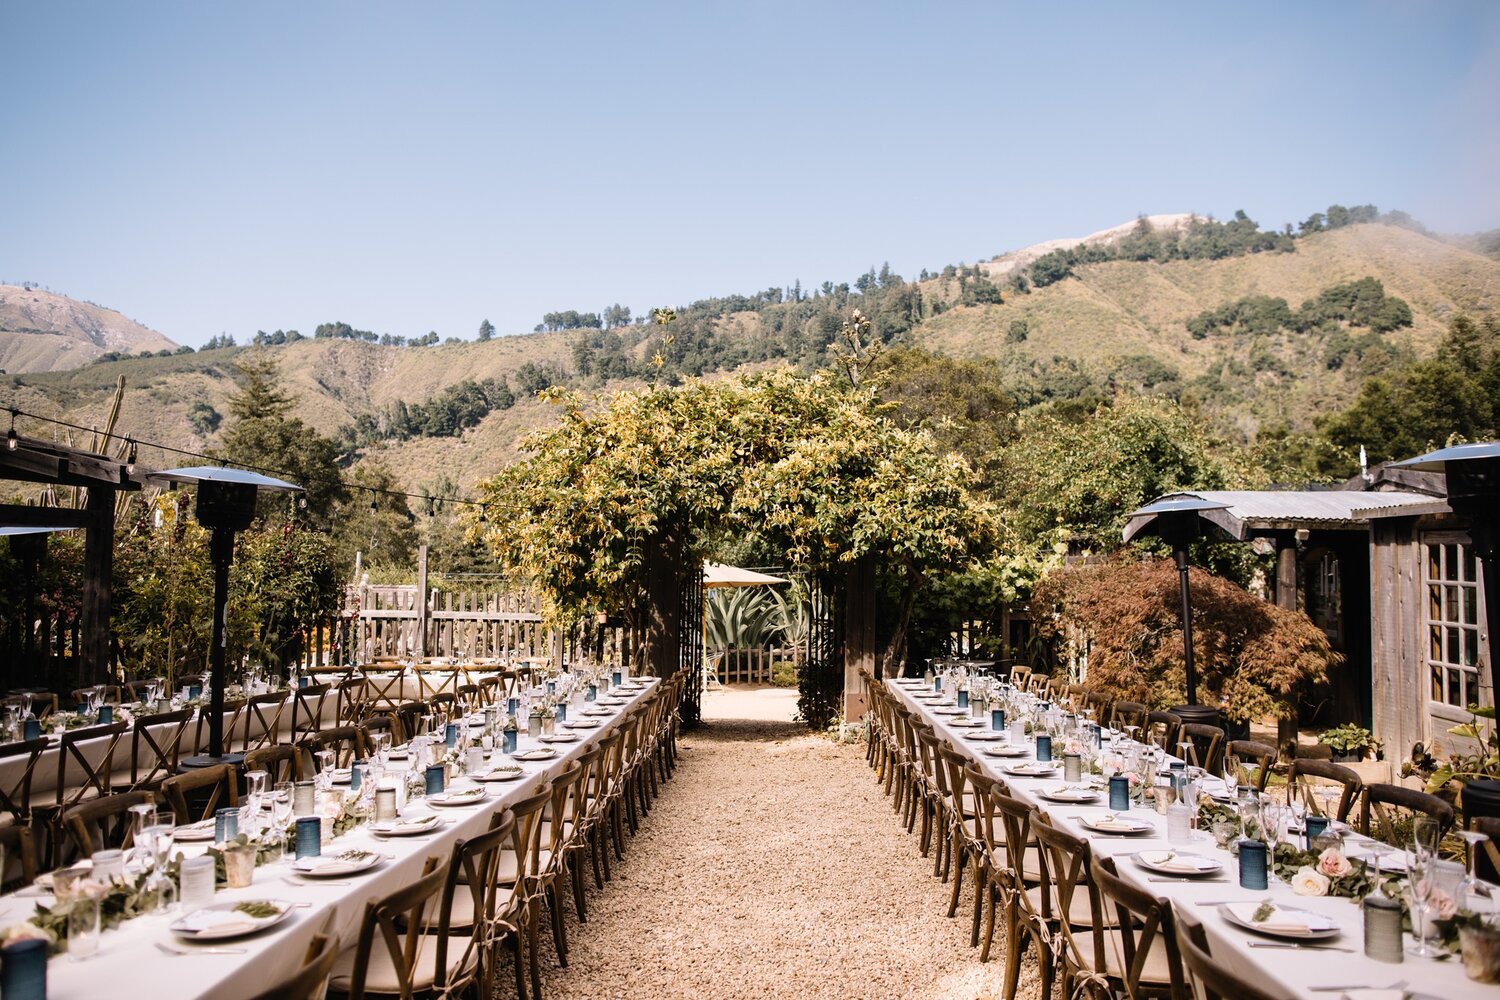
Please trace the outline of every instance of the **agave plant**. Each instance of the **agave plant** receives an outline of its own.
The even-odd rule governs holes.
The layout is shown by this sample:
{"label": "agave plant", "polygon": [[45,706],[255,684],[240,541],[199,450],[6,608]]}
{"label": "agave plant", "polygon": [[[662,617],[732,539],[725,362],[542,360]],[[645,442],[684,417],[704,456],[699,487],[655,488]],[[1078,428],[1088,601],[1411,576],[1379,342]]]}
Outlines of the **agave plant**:
{"label": "agave plant", "polygon": [[757,588],[735,588],[710,591],[705,610],[705,622],[707,649],[759,648],[769,646],[781,629],[776,606],[765,590]]}
{"label": "agave plant", "polygon": [[775,590],[770,591],[770,598],[775,608],[775,614],[784,644],[797,648],[805,648],[811,629],[811,609],[810,596],[807,585],[800,580],[795,580],[785,591]]}

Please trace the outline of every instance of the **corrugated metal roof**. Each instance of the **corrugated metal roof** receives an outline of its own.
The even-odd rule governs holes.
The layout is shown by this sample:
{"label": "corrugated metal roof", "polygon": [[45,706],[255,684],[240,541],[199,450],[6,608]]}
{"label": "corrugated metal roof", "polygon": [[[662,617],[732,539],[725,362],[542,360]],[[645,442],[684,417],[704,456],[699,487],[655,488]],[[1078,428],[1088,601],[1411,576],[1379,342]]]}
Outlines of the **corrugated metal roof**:
{"label": "corrugated metal roof", "polygon": [[[1412,516],[1433,512],[1434,498],[1424,494],[1402,491],[1309,490],[1305,491],[1187,491],[1167,495],[1159,500],[1190,496],[1225,505],[1224,509],[1206,510],[1200,516],[1220,526],[1232,536],[1244,540],[1254,531],[1306,527],[1365,529],[1367,518],[1403,514]],[[1126,539],[1133,533],[1128,525]]]}

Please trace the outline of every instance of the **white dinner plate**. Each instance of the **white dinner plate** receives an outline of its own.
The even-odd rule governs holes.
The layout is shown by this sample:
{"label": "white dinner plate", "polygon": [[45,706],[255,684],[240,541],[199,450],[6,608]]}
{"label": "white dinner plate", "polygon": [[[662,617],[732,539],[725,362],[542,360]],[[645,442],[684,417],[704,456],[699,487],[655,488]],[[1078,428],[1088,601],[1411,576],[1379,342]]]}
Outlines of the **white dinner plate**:
{"label": "white dinner plate", "polygon": [[1148,821],[1111,814],[1093,819],[1081,819],[1081,825],[1087,830],[1100,834],[1132,836],[1150,833],[1155,827]]}
{"label": "white dinner plate", "polygon": [[596,699],[596,704],[603,706],[622,706],[626,704],[625,700],[611,697],[601,697]]}
{"label": "white dinner plate", "polygon": [[350,849],[335,855],[325,855],[298,859],[293,862],[293,868],[301,876],[312,879],[341,877],[365,872],[379,865],[384,859],[382,855],[374,852]]}
{"label": "white dinner plate", "polygon": [[[253,900],[215,903],[186,915],[173,922],[169,927],[172,932],[190,940],[219,940],[240,937],[260,932],[281,922],[293,911],[294,903],[281,900]],[[242,912],[237,908],[251,902],[269,904],[278,908],[275,916],[257,917]]]}
{"label": "white dinner plate", "polygon": [[594,719],[583,719],[581,720],[572,720],[562,723],[567,729],[590,729],[597,728],[601,723]]}
{"label": "white dinner plate", "polygon": [[1008,735],[997,732],[980,730],[982,731],[965,734],[965,739],[976,742],[998,742],[1008,740]]}
{"label": "white dinner plate", "polygon": [[1139,852],[1134,858],[1140,866],[1157,873],[1188,878],[1203,877],[1217,874],[1223,870],[1223,864],[1215,859],[1189,852],[1169,850],[1150,850]]}
{"label": "white dinner plate", "polygon": [[210,842],[215,839],[215,819],[208,819],[197,823],[176,827],[173,833],[174,841],[181,843]]}
{"label": "white dinner plate", "polygon": [[486,797],[486,792],[482,787],[445,792],[435,796],[429,796],[425,799],[429,805],[440,807],[458,807],[471,806],[484,801]]}
{"label": "white dinner plate", "polygon": [[1045,800],[1062,803],[1083,803],[1092,801],[1098,797],[1099,793],[1096,789],[1074,786],[1061,786],[1056,788],[1039,791],[1038,795]]}
{"label": "white dinner plate", "polygon": [[608,709],[599,709],[597,708],[584,710],[583,715],[593,717],[607,717],[616,714]]}
{"label": "white dinner plate", "polygon": [[483,783],[498,782],[505,782],[517,780],[525,776],[525,772],[520,767],[507,767],[502,765],[494,768],[486,773],[471,776],[472,780]]}
{"label": "white dinner plate", "polygon": [[563,733],[545,734],[538,737],[539,742],[551,744],[558,743],[569,743],[576,742],[579,738],[578,733],[568,732]]}
{"label": "white dinner plate", "polygon": [[444,821],[436,815],[428,815],[408,820],[390,821],[372,824],[369,828],[372,834],[378,837],[418,836],[435,831],[444,825]]}
{"label": "white dinner plate", "polygon": [[1048,777],[1056,773],[1059,769],[1057,765],[1053,763],[1032,762],[1013,766],[1002,769],[1005,773],[1013,776],[1037,778],[1042,777]]}
{"label": "white dinner plate", "polygon": [[1276,903],[1271,904],[1271,911],[1261,922],[1253,919],[1261,903],[1257,902],[1221,904],[1218,908],[1220,915],[1229,922],[1247,930],[1270,937],[1284,939],[1309,939],[1318,940],[1336,937],[1341,933],[1338,923],[1329,917],[1309,911]]}
{"label": "white dinner plate", "polygon": [[557,751],[551,747],[539,747],[517,752],[511,755],[513,759],[518,760],[535,761],[551,759],[557,755]]}
{"label": "white dinner plate", "polygon": [[1018,758],[1030,756],[1030,751],[1022,747],[1006,744],[997,746],[983,748],[983,752],[986,756],[1004,758]]}
{"label": "white dinner plate", "polygon": [[988,727],[986,723],[976,718],[963,719],[959,718],[948,723],[950,727],[963,728],[978,728],[982,726]]}

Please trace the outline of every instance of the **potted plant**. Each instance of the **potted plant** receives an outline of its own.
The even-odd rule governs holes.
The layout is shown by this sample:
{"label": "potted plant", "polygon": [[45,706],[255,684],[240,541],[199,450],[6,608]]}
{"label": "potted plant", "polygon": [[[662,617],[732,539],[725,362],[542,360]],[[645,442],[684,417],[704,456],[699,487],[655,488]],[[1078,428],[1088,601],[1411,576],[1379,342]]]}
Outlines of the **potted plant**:
{"label": "potted plant", "polygon": [[[1445,760],[1438,761],[1422,743],[1413,746],[1411,759],[1403,764],[1402,775],[1420,774],[1427,779],[1426,790],[1456,802],[1462,810],[1465,826],[1479,816],[1500,816],[1500,734],[1494,728],[1495,708],[1470,705],[1471,720],[1448,730],[1449,735],[1457,738]],[[1487,853],[1480,853],[1478,860],[1478,875],[1492,881],[1500,876],[1491,864]]]}
{"label": "potted plant", "polygon": [[1319,741],[1333,750],[1333,761],[1341,763],[1348,763],[1362,761],[1370,750],[1379,750],[1383,744],[1374,739],[1370,730],[1354,724],[1345,724],[1323,732],[1319,736]]}

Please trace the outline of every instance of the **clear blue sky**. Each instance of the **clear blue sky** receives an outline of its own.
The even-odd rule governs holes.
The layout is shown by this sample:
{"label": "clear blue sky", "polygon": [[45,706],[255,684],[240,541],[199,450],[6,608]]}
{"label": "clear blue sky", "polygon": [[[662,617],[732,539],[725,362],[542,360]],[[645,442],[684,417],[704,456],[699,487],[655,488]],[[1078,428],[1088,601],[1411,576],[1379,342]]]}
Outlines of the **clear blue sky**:
{"label": "clear blue sky", "polygon": [[1333,202],[1405,209],[1442,232],[1500,227],[1500,4],[1490,3],[790,3],[137,3],[4,0],[0,7],[0,281],[30,280],[119,309],[182,343],[340,319],[379,332],[471,337],[486,316],[504,333],[530,330],[544,311],[624,303],[636,309],[792,283],[848,280],[884,260],[905,275],[1116,224],[1144,212],[1249,213],[1265,226],[1297,221]]}

